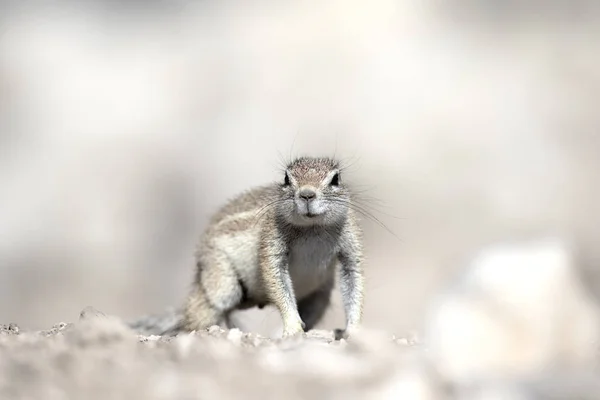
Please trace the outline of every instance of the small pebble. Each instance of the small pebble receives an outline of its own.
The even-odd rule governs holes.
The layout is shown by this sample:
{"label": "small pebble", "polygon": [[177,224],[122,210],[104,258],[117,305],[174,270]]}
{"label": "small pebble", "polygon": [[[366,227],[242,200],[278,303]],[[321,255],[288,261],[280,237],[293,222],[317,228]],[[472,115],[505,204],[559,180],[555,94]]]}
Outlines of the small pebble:
{"label": "small pebble", "polygon": [[208,330],[208,333],[212,335],[214,335],[218,333],[222,333],[223,331],[220,326],[216,325],[212,325]]}
{"label": "small pebble", "polygon": [[240,345],[243,337],[243,332],[236,328],[229,330],[227,337],[228,340],[237,345]]}

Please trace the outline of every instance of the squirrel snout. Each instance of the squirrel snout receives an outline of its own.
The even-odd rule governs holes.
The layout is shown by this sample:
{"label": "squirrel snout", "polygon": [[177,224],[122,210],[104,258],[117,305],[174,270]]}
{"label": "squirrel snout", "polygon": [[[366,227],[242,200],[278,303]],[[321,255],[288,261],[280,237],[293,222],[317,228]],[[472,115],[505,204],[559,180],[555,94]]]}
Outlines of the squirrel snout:
{"label": "squirrel snout", "polygon": [[299,197],[308,201],[314,199],[316,196],[316,192],[314,188],[310,187],[302,187],[299,192]]}

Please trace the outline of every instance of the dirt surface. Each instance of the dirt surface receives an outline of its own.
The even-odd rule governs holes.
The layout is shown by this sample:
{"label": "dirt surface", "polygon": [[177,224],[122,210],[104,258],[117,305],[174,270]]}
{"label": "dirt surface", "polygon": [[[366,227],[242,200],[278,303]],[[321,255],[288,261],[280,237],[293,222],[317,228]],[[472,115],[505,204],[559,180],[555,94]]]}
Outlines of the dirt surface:
{"label": "dirt surface", "polygon": [[204,331],[169,337],[138,335],[120,320],[87,307],[76,323],[59,323],[46,331],[24,331],[14,324],[0,326],[0,395],[2,399],[221,399],[441,399],[597,399],[600,392],[600,386],[592,372],[551,374],[536,380],[523,381],[500,379],[489,381],[481,380],[462,387],[441,379],[427,357],[427,350],[417,338],[398,338],[381,332],[365,331],[348,340],[335,341],[331,331],[311,331],[301,337],[286,339],[273,339],[235,329],[224,330],[216,326]]}
{"label": "dirt surface", "polygon": [[[282,399],[327,398],[387,398],[398,389],[396,374],[408,360],[417,356],[417,345],[405,339],[397,339],[391,335],[363,334],[354,341],[334,341],[331,331],[312,331],[301,337],[289,339],[271,339],[237,330],[224,330],[216,326],[206,331],[167,337],[138,335],[118,319],[85,309],[77,323],[60,323],[45,331],[24,331],[14,324],[2,326],[0,337],[0,385],[2,398],[19,399],[35,398],[54,399],[78,398],[83,399],[130,398],[161,399],[213,399],[265,398]],[[421,390],[412,383],[406,390]]]}

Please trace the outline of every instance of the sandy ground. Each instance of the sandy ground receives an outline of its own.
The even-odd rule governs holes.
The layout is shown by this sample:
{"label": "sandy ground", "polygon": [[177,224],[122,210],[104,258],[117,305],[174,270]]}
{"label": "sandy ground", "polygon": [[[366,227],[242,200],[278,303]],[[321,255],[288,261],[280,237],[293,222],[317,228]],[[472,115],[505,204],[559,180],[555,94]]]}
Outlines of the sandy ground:
{"label": "sandy ground", "polygon": [[[74,398],[99,399],[113,398],[180,399],[214,399],[263,398],[283,399],[326,398],[388,398],[386,394],[399,390],[393,377],[406,361],[415,355],[414,344],[387,334],[368,341],[334,341],[331,331],[311,331],[301,338],[285,339],[271,339],[237,330],[223,330],[216,326],[207,331],[168,337],[138,335],[116,318],[92,315],[87,311],[76,323],[59,323],[49,330],[24,332],[15,325],[3,326],[0,341],[1,398],[20,399],[33,398],[56,399]],[[417,391],[424,390],[415,382],[401,390]]]}
{"label": "sandy ground", "polygon": [[502,379],[474,382],[468,385],[459,385],[443,380],[427,356],[426,348],[415,338],[399,338],[381,332],[365,331],[347,341],[333,341],[332,331],[318,330],[309,332],[302,337],[286,339],[271,339],[237,330],[224,330],[215,326],[206,331],[167,337],[138,335],[119,320],[85,309],[76,323],[60,323],[45,331],[24,331],[14,324],[1,326],[0,335],[0,397],[6,399],[241,399],[462,399],[600,399],[600,384],[591,371],[550,373],[526,380],[510,380]]}

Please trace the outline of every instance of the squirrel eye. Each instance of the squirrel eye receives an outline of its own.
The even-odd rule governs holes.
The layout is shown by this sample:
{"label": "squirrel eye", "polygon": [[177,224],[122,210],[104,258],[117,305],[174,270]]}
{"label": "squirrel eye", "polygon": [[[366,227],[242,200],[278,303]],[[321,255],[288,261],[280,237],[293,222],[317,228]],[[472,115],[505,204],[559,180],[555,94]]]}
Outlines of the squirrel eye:
{"label": "squirrel eye", "polygon": [[284,182],[284,186],[288,186],[290,185],[290,181],[287,171],[285,174]]}
{"label": "squirrel eye", "polygon": [[330,182],[330,185],[334,186],[338,186],[339,184],[340,173],[336,173],[332,178]]}

